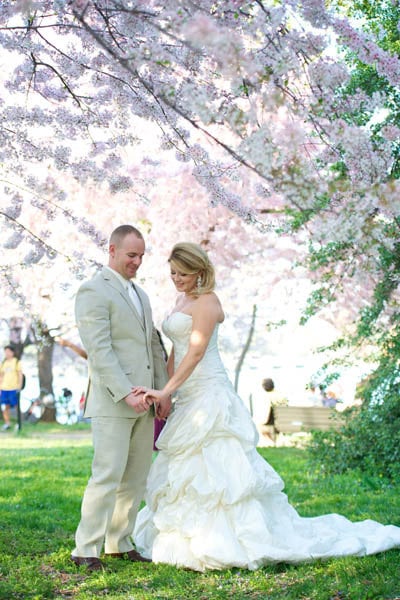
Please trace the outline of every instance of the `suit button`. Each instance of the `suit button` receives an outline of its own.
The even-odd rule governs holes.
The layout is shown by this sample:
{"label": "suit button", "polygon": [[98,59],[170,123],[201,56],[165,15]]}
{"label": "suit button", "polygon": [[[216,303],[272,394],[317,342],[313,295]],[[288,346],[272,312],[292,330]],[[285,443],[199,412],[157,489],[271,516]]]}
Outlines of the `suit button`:
{"label": "suit button", "polygon": [[150,369],[150,365],[147,365],[147,369]]}

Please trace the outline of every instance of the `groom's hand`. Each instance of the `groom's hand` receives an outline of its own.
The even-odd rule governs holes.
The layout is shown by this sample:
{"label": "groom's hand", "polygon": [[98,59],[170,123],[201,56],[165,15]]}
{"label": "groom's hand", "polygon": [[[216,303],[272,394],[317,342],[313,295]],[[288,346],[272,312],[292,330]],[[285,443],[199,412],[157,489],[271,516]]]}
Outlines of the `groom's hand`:
{"label": "groom's hand", "polygon": [[138,414],[148,411],[153,402],[149,397],[145,398],[145,394],[143,393],[135,394],[132,392],[127,395],[124,399],[127,404]]}

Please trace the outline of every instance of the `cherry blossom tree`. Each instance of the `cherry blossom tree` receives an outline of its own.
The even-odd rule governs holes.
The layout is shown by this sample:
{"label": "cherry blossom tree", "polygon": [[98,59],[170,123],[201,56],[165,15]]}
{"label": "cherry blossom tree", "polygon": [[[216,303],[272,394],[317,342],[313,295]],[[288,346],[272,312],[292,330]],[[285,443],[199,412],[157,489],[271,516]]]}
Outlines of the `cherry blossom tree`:
{"label": "cherry blossom tree", "polygon": [[[318,283],[305,317],[335,301],[342,315],[345,299],[348,323],[373,302],[374,290],[383,277],[382,254],[393,255],[397,246],[399,185],[396,177],[399,130],[393,116],[393,99],[400,80],[400,61],[393,47],[380,43],[380,32],[348,19],[344,10],[332,2],[328,9],[323,0],[301,0],[240,2],[236,0],[158,3],[138,0],[24,0],[3,2],[0,11],[0,42],[2,49],[1,147],[2,217],[10,232],[5,244],[10,249],[27,248],[18,263],[22,268],[59,262],[69,269],[69,277],[83,276],[99,259],[106,229],[99,221],[110,223],[128,214],[122,207],[128,198],[146,224],[146,210],[158,216],[148,221],[154,256],[163,256],[166,244],[186,230],[214,254],[222,250],[221,268],[229,276],[243,253],[254,275],[247,291],[248,296],[261,280],[255,264],[274,252],[274,243],[289,262],[302,257]],[[372,70],[386,84],[369,91],[354,81],[355,62]],[[180,163],[188,184],[174,197],[175,188],[161,189],[166,166],[176,173]],[[98,190],[99,211],[88,211],[78,189]],[[195,226],[198,190],[203,189],[209,219]],[[397,306],[395,285],[380,314],[386,320]],[[230,238],[253,238],[247,246],[225,243]],[[275,268],[267,271],[272,283],[277,280]],[[21,286],[12,286],[25,302]],[[246,292],[237,284],[242,299]],[[181,215],[188,224],[182,229]],[[169,197],[168,205],[159,198]]]}

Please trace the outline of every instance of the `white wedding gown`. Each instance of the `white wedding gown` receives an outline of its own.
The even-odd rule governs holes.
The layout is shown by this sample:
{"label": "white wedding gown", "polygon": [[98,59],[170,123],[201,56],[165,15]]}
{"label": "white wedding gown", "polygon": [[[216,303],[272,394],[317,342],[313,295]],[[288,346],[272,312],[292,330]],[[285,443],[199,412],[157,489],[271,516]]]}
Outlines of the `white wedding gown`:
{"label": "white wedding gown", "polygon": [[[400,527],[389,525],[385,526],[371,520],[354,523],[337,514],[302,519],[289,502],[282,490],[284,485],[280,477],[256,450],[258,434],[248,411],[232,387],[218,353],[216,327],[204,357],[186,382],[181,386],[174,408],[157,442],[160,451],[153,464],[147,482],[146,505],[139,513],[133,537],[137,550],[157,563],[167,563],[200,571],[238,567],[254,570],[266,564],[283,561],[292,563],[336,556],[371,554],[400,546]],[[173,341],[177,366],[187,350],[191,327],[191,316],[175,311],[163,324],[164,333]]]}

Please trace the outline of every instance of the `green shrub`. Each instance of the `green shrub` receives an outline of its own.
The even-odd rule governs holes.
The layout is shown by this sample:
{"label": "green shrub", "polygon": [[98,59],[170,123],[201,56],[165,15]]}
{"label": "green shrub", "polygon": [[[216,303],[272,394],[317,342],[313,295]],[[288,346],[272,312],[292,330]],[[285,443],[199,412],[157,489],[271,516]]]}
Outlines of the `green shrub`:
{"label": "green shrub", "polygon": [[375,476],[396,480],[400,480],[400,398],[398,394],[388,395],[378,400],[375,393],[375,401],[370,399],[359,408],[348,409],[344,413],[347,417],[347,423],[336,431],[317,431],[313,432],[309,448],[311,459],[314,464],[318,463],[321,469],[328,473],[342,473],[350,469],[356,468]]}

